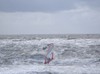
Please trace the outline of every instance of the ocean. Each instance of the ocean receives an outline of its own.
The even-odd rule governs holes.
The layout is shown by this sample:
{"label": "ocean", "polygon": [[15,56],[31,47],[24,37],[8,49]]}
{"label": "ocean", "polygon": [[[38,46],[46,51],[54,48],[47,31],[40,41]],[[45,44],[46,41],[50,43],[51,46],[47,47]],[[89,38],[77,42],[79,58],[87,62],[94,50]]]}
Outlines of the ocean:
{"label": "ocean", "polygon": [[[33,35],[0,35],[0,74],[100,74],[100,34],[35,34]],[[47,53],[41,49],[52,42],[54,45],[53,51],[54,53],[54,59],[48,64],[44,64],[44,58],[45,56],[41,54],[43,53]]]}

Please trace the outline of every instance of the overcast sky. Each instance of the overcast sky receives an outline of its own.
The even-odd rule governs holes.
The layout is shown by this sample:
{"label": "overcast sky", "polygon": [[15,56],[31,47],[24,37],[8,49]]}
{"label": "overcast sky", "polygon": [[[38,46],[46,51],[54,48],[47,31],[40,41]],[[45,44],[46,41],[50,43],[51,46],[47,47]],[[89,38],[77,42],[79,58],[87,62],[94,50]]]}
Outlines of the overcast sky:
{"label": "overcast sky", "polygon": [[0,34],[78,34],[91,34],[89,33],[95,34],[99,33],[100,35],[100,0],[0,0]]}

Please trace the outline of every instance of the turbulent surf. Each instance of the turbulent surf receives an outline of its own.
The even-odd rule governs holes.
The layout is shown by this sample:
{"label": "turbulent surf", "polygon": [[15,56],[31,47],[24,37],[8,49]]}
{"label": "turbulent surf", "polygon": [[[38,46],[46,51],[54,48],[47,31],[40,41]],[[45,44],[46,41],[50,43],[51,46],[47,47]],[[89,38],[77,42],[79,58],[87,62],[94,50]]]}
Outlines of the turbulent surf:
{"label": "turbulent surf", "polygon": [[[0,74],[67,74],[99,74],[100,72],[100,35],[1,35],[0,38]],[[46,54],[45,56],[47,50],[45,50],[47,45],[49,45],[52,44],[54,45],[52,52],[53,52],[53,60],[48,63],[49,64],[44,64],[44,63],[46,56]],[[47,59],[51,59],[52,55],[51,53],[49,57],[47,54]],[[52,51],[50,50],[49,50],[50,52]]]}

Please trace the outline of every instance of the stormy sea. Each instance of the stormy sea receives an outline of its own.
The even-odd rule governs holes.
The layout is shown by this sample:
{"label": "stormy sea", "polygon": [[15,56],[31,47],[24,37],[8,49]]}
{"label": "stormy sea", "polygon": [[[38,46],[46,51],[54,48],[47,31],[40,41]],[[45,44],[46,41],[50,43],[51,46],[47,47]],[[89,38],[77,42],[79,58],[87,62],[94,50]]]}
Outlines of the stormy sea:
{"label": "stormy sea", "polygon": [[[40,35],[34,34],[36,35],[0,35],[0,74],[100,74],[100,35],[98,34],[38,34]],[[48,44],[49,44],[52,43],[54,44],[53,53],[54,51],[54,59],[47,64],[44,64],[44,59],[45,55],[42,55],[43,51],[42,48]]]}

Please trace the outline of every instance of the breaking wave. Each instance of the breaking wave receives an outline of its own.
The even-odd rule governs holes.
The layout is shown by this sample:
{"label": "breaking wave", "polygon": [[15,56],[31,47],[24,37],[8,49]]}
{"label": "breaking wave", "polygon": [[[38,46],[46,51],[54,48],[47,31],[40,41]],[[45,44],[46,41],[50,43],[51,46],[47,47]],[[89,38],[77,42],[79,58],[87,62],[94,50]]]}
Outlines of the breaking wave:
{"label": "breaking wave", "polygon": [[[63,38],[43,38],[40,37],[32,39],[16,38],[10,38],[0,39],[0,66],[4,66],[5,64],[5,66],[14,65],[43,65],[44,60],[45,56],[41,54],[38,54],[41,52],[42,54],[42,48],[46,45],[52,43],[54,44],[54,50],[53,48],[54,56],[54,60],[50,62],[49,66],[50,65],[59,66],[90,66],[94,65],[96,66],[100,66],[100,39],[94,38],[77,38],[73,39]],[[50,74],[50,72],[34,72],[34,74]],[[25,73],[26,74],[33,74],[33,72],[27,73],[29,72]],[[51,73],[54,74],[58,74],[58,72],[53,72],[55,73]]]}

